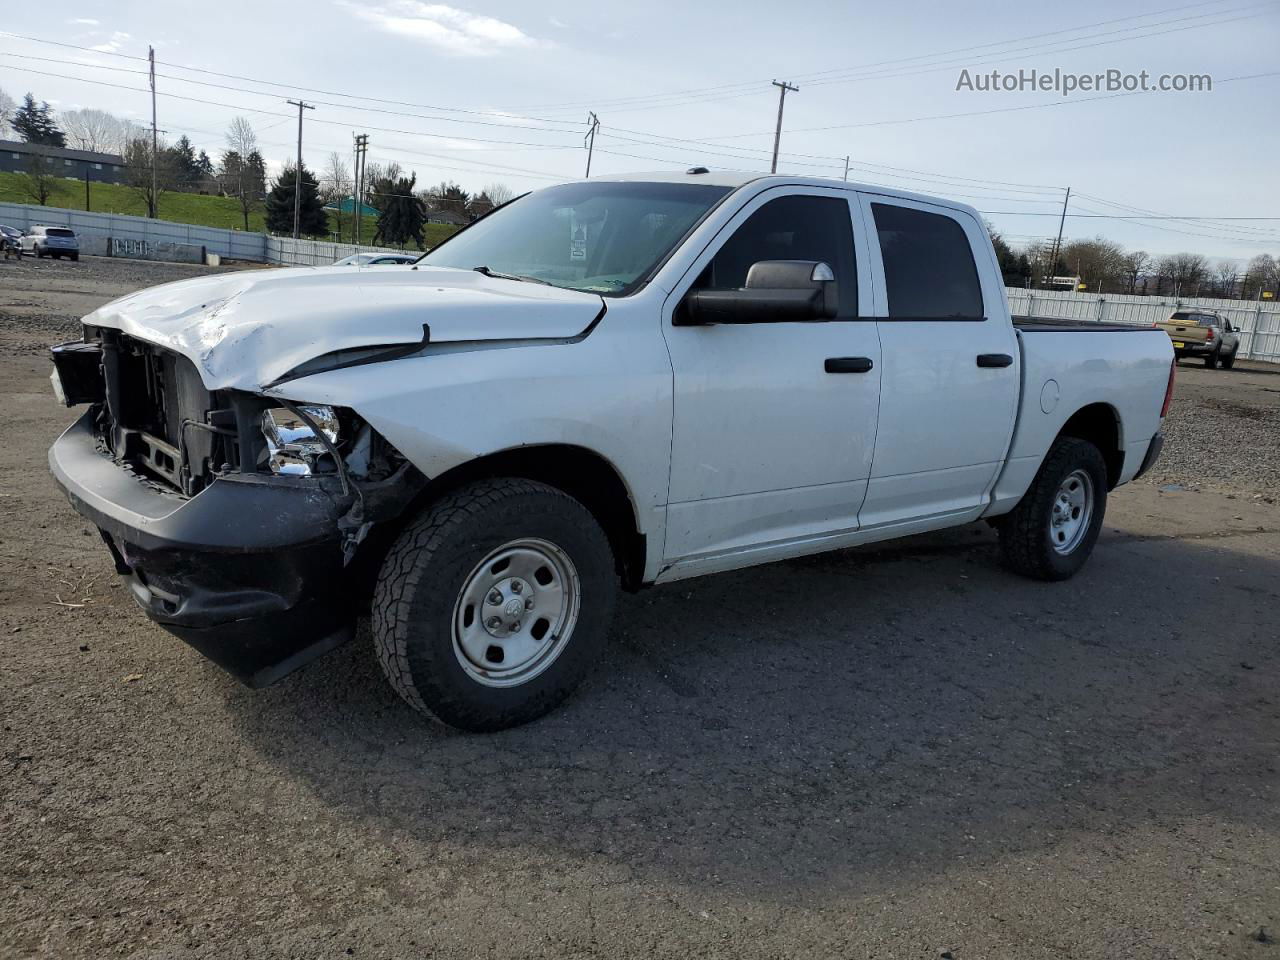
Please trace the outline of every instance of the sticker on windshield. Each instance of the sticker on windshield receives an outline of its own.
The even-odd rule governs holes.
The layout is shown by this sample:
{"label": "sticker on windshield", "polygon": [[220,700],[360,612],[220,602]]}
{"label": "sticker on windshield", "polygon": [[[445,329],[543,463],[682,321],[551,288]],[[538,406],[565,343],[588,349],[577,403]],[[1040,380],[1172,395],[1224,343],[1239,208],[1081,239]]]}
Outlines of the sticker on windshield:
{"label": "sticker on windshield", "polygon": [[570,260],[578,261],[587,259],[587,237],[586,224],[574,226],[571,232],[570,254],[569,252]]}

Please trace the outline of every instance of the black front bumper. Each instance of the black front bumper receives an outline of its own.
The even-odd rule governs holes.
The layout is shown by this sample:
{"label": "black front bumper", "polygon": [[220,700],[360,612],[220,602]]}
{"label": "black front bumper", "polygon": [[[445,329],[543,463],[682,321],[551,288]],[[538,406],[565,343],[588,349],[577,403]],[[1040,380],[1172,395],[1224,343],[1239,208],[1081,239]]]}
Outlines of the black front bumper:
{"label": "black front bumper", "polygon": [[345,577],[338,521],[351,505],[330,480],[234,474],[219,478],[191,499],[168,493],[140,479],[99,450],[88,411],[59,438],[49,451],[50,468],[76,510],[97,526],[145,614],[251,687],[267,685],[347,640],[351,635],[357,606]]}

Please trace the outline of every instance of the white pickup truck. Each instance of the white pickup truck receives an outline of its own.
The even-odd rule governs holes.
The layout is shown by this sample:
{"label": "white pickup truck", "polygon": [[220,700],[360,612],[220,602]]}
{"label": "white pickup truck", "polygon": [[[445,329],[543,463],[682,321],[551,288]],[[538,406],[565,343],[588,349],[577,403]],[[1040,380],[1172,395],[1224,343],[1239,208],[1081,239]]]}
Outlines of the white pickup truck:
{"label": "white pickup truck", "polygon": [[461,729],[492,730],[528,721],[555,707],[578,684],[605,640],[618,591],[985,520],[995,524],[1010,568],[1048,581],[1072,576],[1090,555],[1110,491],[1146,470],[1161,450],[1161,427],[1174,380],[1169,336],[1149,328],[1019,322],[1010,316],[995,256],[980,216],[968,206],[874,187],[794,177],[713,174],[696,167],[686,174],[600,178],[554,186],[518,198],[450,238],[411,267],[299,269],[220,275],[153,288],[106,305],[84,319],[84,340],[54,348],[54,386],[66,404],[91,404],[50,449],[51,469],[76,509],[95,524],[148,616],[251,685],[267,684],[349,638],[357,616],[371,609],[373,642],[387,677],[409,704]]}

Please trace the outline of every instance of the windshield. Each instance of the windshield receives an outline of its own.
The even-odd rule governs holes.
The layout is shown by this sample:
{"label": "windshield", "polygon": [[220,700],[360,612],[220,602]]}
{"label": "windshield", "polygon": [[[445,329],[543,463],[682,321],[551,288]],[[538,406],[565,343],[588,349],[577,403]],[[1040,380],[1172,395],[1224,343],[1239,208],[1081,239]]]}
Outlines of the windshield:
{"label": "windshield", "polygon": [[519,198],[456,235],[420,259],[421,264],[468,269],[487,267],[492,273],[536,280],[561,287],[609,295],[624,295],[633,291],[702,217],[731,190],[727,187],[700,184],[623,182],[580,182],[548,188]]}

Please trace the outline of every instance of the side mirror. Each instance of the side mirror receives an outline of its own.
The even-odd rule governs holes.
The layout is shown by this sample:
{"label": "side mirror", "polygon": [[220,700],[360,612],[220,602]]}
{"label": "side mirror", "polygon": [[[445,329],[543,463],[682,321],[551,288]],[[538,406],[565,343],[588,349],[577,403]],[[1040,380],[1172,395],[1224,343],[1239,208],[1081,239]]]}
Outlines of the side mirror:
{"label": "side mirror", "polygon": [[838,313],[838,290],[833,270],[822,261],[774,260],[757,262],[748,270],[745,287],[735,290],[694,290],[686,297],[677,311],[674,323],[678,325],[696,325],[810,321],[833,319]]}

